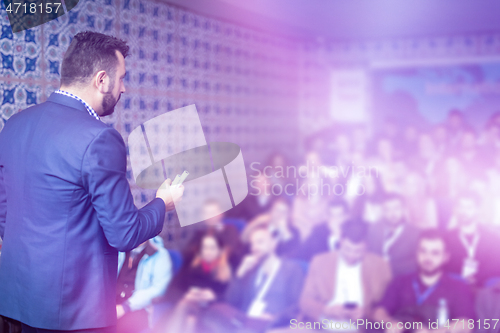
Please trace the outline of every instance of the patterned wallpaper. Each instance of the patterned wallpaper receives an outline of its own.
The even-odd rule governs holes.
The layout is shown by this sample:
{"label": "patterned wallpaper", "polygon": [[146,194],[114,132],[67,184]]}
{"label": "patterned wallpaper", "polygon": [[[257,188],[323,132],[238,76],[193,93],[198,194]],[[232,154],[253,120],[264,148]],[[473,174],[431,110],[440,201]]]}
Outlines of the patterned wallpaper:
{"label": "patterned wallpaper", "polygon": [[[91,30],[114,35],[128,41],[132,52],[127,61],[126,92],[122,97],[114,114],[104,120],[120,131],[126,143],[129,133],[143,122],[167,111],[191,104],[196,104],[207,141],[227,141],[239,144],[247,165],[254,161],[264,161],[272,151],[279,150],[293,157],[297,153],[301,137],[332,123],[328,116],[329,100],[329,72],[337,66],[365,66],[374,60],[395,61],[415,58],[464,57],[488,57],[500,55],[500,34],[487,34],[468,36],[453,36],[373,41],[315,42],[299,42],[195,14],[159,1],[139,0],[82,0],[72,11],[56,20],[24,32],[13,34],[5,11],[1,11],[0,53],[1,57],[0,76],[0,130],[11,115],[31,105],[42,102],[58,87],[61,59],[73,36],[80,31]],[[174,246],[193,230],[179,227],[175,214],[169,214],[163,235],[169,246]],[[154,197],[154,191],[140,189],[135,185],[129,167],[128,176],[136,203],[140,208]]]}
{"label": "patterned wallpaper", "polygon": [[[61,59],[73,36],[80,31],[90,30],[114,35],[127,41],[132,53],[127,59],[126,93],[122,97],[114,114],[103,121],[116,127],[127,143],[128,134],[143,122],[167,111],[195,103],[208,141],[228,141],[240,144],[246,164],[256,161],[264,161],[273,150],[295,151],[297,146],[298,46],[285,39],[194,14],[161,2],[133,0],[81,0],[73,10],[58,19],[24,32],[13,34],[5,11],[1,12],[0,23],[2,28],[0,39],[1,64],[0,87],[1,112],[0,129],[11,115],[31,105],[42,102],[58,87]],[[180,229],[175,214],[169,214],[163,235],[171,247],[190,232],[188,227]],[[154,197],[154,190],[143,190],[135,186],[129,166],[128,175],[136,204],[141,207]]]}

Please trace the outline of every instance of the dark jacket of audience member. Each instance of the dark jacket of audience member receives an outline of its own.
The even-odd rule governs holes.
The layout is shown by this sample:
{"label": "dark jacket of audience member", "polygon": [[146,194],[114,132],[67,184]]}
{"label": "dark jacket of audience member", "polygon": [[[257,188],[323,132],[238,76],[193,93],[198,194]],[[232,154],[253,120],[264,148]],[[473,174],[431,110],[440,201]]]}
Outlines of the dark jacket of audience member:
{"label": "dark jacket of audience member", "polygon": [[[212,290],[217,299],[221,299],[230,280],[232,274],[230,266],[228,262],[226,250],[224,250],[224,243],[221,236],[211,230],[204,233],[200,233],[196,243],[193,244],[193,255],[190,259],[185,258],[184,263],[180,271],[174,277],[166,293],[166,298],[169,302],[176,303],[184,297],[191,288],[208,289]],[[217,258],[214,258],[213,262],[207,262],[203,260],[203,241],[208,238],[215,239],[217,245],[220,251]]]}
{"label": "dark jacket of audience member", "polygon": [[[500,250],[500,238],[497,234],[486,228],[480,226],[478,229],[479,235],[479,239],[475,253],[475,259],[478,263],[478,267],[475,284],[481,286],[491,278],[500,277],[500,260],[499,256]],[[451,273],[461,275],[462,273],[462,268],[465,258],[467,258],[467,251],[462,242],[458,230],[451,230],[447,238],[447,241],[451,256],[447,269]]]}
{"label": "dark jacket of audience member", "polygon": [[314,228],[309,236],[302,244],[299,249],[295,251],[295,258],[303,260],[310,262],[314,255],[330,251],[329,240],[330,234],[330,230],[326,223],[322,223]]}
{"label": "dark jacket of audience member", "polygon": [[276,250],[277,255],[281,257],[286,258],[294,257],[294,254],[300,246],[300,235],[298,229],[293,226],[290,226],[291,238],[290,238],[286,240],[281,240],[278,244]]}
{"label": "dark jacket of audience member", "polygon": [[176,303],[180,300],[191,287],[197,287],[201,289],[210,289],[214,292],[218,299],[222,299],[227,286],[227,282],[221,282],[214,273],[213,269],[206,269],[200,265],[197,266],[185,265],[181,269],[174,277],[166,293],[166,298],[169,302]]}
{"label": "dark jacket of audience member", "polygon": [[444,299],[446,303],[450,325],[454,323],[451,319],[457,319],[462,318],[471,319],[475,319],[474,300],[470,287],[464,282],[458,278],[445,274],[441,278],[433,292],[419,304],[415,294],[413,284],[417,283],[419,289],[425,291],[427,286],[422,286],[417,273],[395,278],[388,287],[386,292],[380,304],[390,315],[399,320],[411,322],[422,322],[427,325],[429,319],[435,322],[439,309],[439,302]]}
{"label": "dark jacket of audience member", "polygon": [[[419,230],[412,225],[406,223],[403,224],[401,234],[395,239],[393,244],[389,248],[387,254],[388,260],[394,277],[416,272],[417,267],[415,255],[418,241]],[[370,251],[384,257],[383,247],[387,236],[387,229],[384,223],[378,223],[370,226],[368,238],[368,247]]]}
{"label": "dark jacket of audience member", "polygon": [[234,208],[228,211],[225,215],[229,218],[234,218],[243,219],[248,222],[250,221],[259,215],[266,212],[271,208],[274,198],[273,196],[268,196],[267,201],[263,204],[260,203],[256,195],[249,194],[243,201]]}
{"label": "dark jacket of audience member", "polygon": [[[477,318],[481,323],[485,323],[490,322],[492,318],[500,318],[500,279],[494,285],[478,290],[476,297],[476,308]],[[496,333],[500,332],[500,326],[498,323],[495,328],[495,326],[492,321],[490,328],[483,324],[475,331],[478,333]]]}
{"label": "dark jacket of audience member", "polygon": [[[302,287],[304,278],[304,274],[302,269],[294,260],[281,259],[281,265],[264,298],[266,304],[266,312],[277,317],[276,322],[283,322],[288,321],[293,318],[297,311],[297,305]],[[226,290],[225,298],[226,302],[243,312],[247,312],[258,291],[255,285],[258,271],[260,266],[258,266],[240,278],[235,277]]]}

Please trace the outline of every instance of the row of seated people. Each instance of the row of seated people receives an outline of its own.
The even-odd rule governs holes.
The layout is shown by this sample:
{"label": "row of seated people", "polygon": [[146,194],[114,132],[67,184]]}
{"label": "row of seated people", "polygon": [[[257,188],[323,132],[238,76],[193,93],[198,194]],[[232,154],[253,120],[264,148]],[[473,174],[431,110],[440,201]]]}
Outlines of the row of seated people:
{"label": "row of seated people", "polygon": [[[235,225],[224,221],[223,214],[206,220],[183,250],[183,265],[175,274],[170,257],[158,237],[143,244],[130,253],[120,254],[120,269],[118,277],[117,308],[119,332],[141,332],[153,327],[156,332],[259,332],[293,329],[333,329],[343,321],[362,319],[395,323],[388,331],[400,332],[397,322],[423,323],[425,329],[428,322],[436,320],[440,311],[449,319],[479,320],[473,328],[477,331],[491,313],[500,314],[494,307],[500,305],[499,283],[494,280],[500,276],[499,252],[500,244],[496,235],[477,221],[477,197],[466,194],[460,195],[456,205],[456,227],[444,233],[436,230],[419,230],[407,223],[404,217],[404,201],[399,195],[389,194],[384,199],[384,221],[374,226],[350,217],[347,204],[338,200],[331,201],[328,221],[316,228],[307,239],[301,240],[297,231],[289,222],[289,205],[286,199],[275,199],[268,212],[254,219],[240,232]],[[205,209],[213,216],[213,210],[219,209],[217,202],[206,202]],[[359,330],[372,329],[364,326]]]}

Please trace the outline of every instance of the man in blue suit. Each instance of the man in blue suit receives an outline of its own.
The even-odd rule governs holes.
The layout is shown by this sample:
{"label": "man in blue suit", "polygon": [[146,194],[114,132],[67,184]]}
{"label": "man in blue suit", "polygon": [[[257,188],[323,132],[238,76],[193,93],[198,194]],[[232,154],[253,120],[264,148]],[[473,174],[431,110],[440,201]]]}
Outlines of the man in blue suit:
{"label": "man in blue suit", "polygon": [[0,315],[20,321],[24,332],[80,331],[91,332],[114,332],[116,325],[116,307],[115,300],[118,251],[129,251],[149,239],[159,234],[162,229],[166,211],[174,209],[183,192],[183,187],[170,188],[170,180],[165,181],[157,192],[155,199],[139,210],[135,207],[126,176],[126,148],[122,137],[116,130],[100,121],[100,117],[112,114],[124,88],[125,64],[128,48],[124,41],[98,33],[84,32],[74,37],[63,59],[61,74],[61,88],[50,96],[47,101],[12,116],[0,133],[0,237],[4,240],[0,260]]}

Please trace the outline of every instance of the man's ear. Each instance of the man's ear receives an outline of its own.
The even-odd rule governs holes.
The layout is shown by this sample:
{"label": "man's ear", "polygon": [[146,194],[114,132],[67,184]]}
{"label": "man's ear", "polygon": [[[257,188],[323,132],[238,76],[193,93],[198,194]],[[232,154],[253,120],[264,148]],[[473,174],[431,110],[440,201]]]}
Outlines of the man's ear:
{"label": "man's ear", "polygon": [[108,91],[109,81],[109,75],[103,70],[102,70],[98,72],[97,73],[94,78],[94,84],[98,91],[103,94],[107,92]]}

